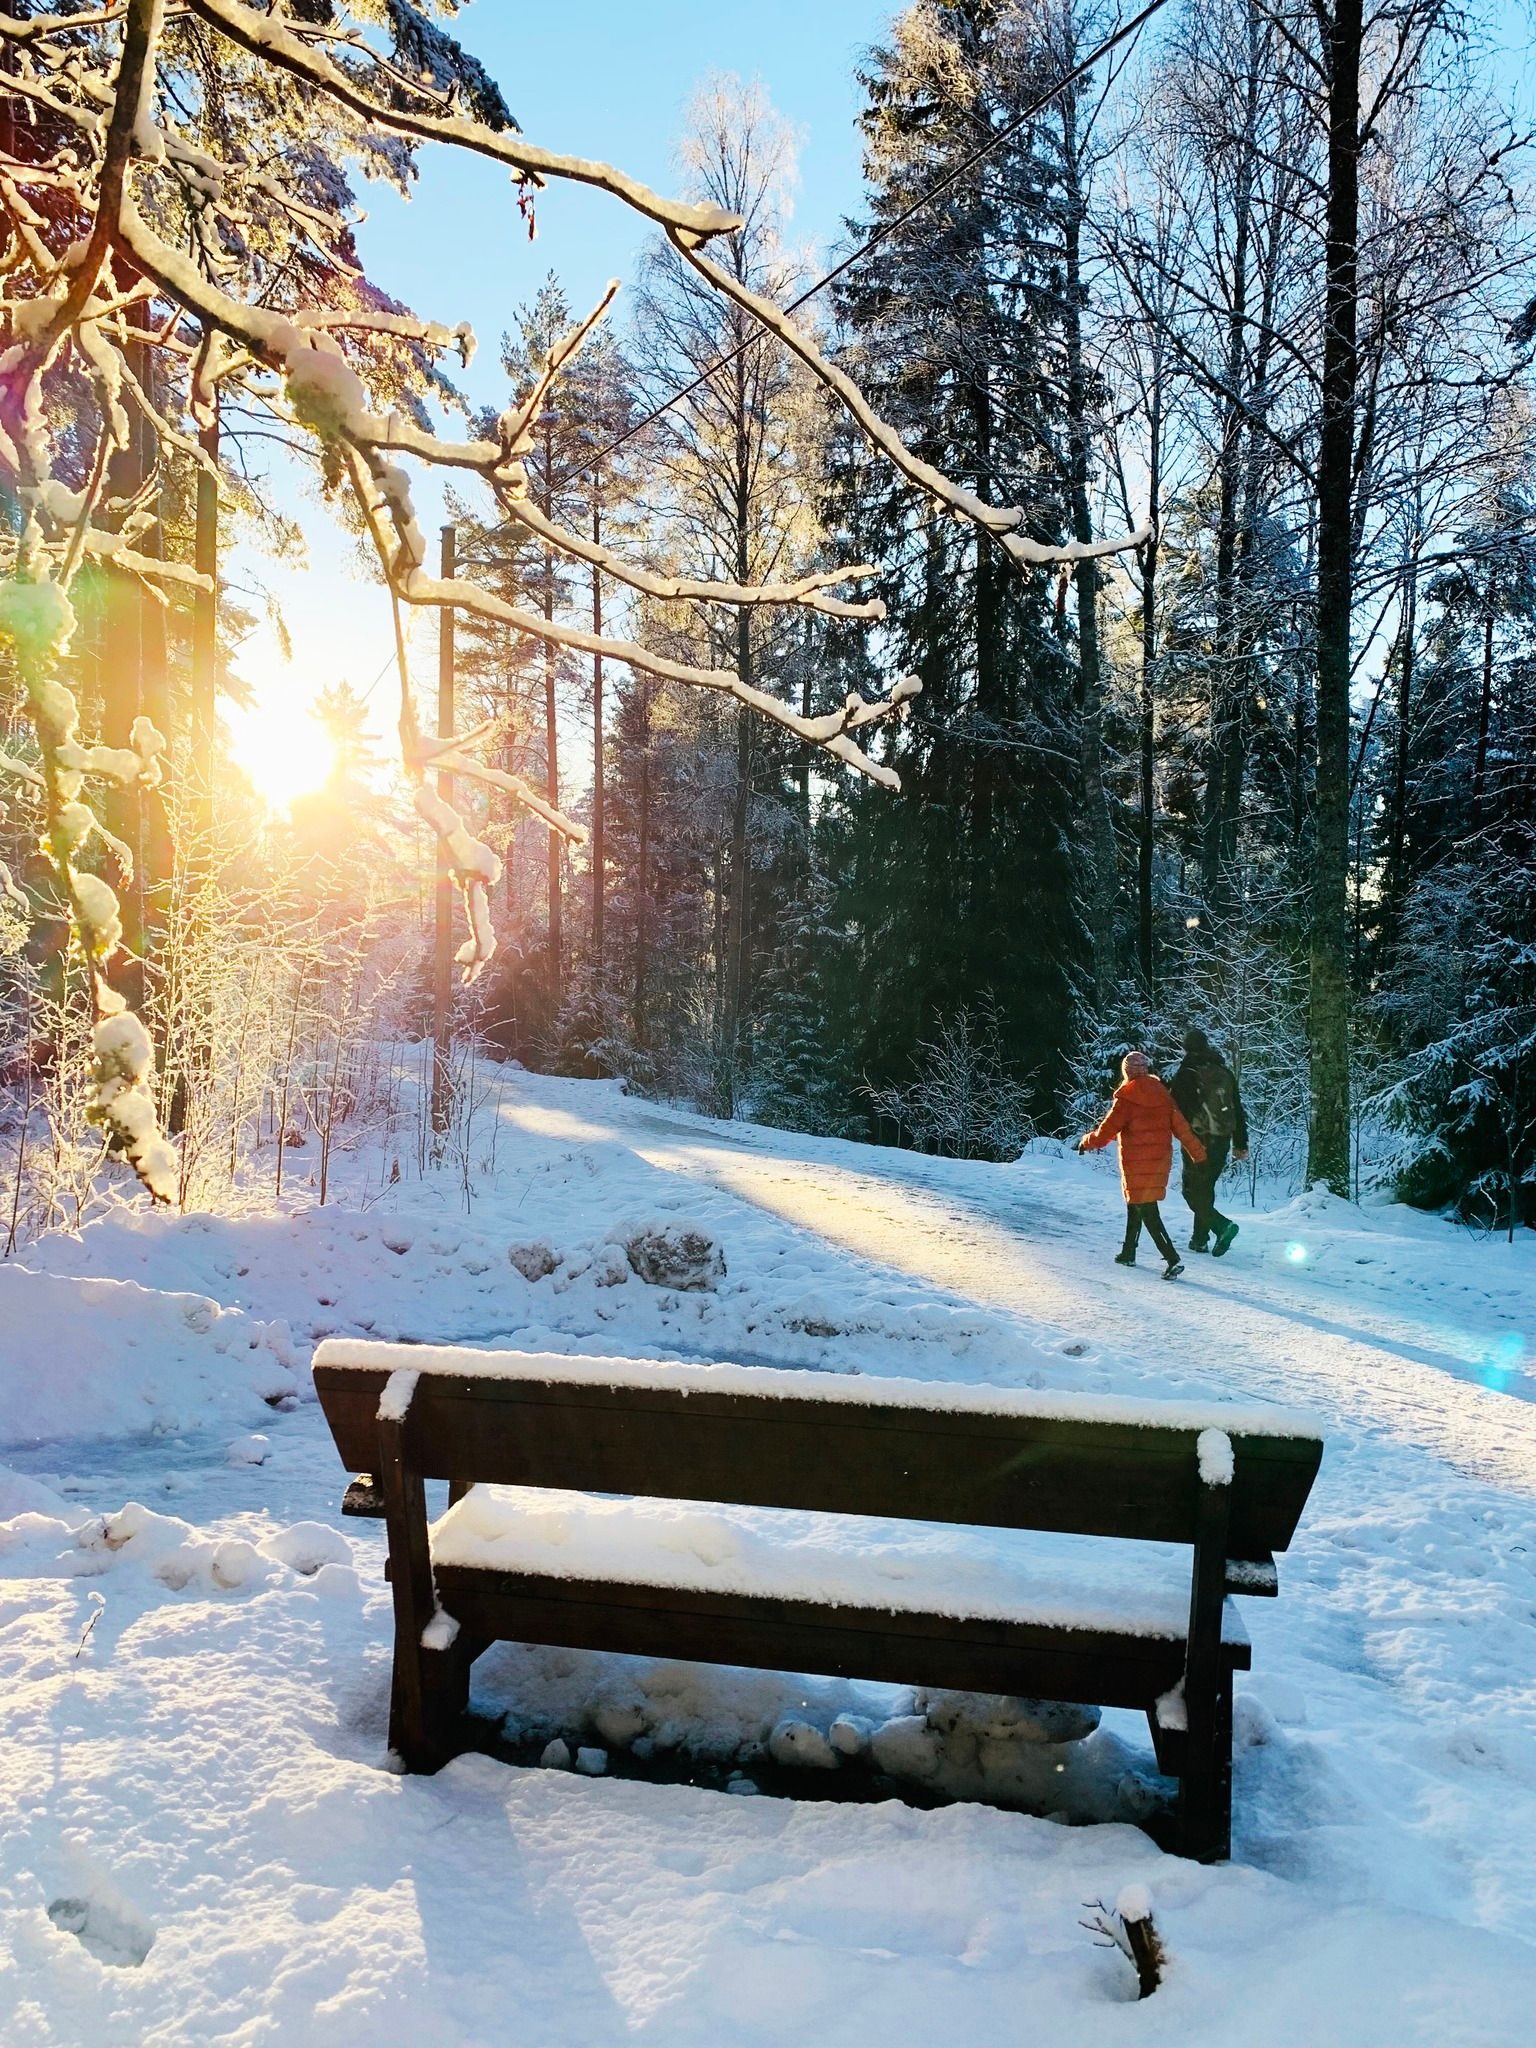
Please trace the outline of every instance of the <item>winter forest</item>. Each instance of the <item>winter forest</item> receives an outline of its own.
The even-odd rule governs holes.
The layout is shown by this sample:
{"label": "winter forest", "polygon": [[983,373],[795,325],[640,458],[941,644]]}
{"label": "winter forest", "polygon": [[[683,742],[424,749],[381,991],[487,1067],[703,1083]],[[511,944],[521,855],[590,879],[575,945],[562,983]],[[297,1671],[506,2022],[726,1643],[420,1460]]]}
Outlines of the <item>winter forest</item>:
{"label": "winter forest", "polygon": [[203,2048],[379,2039],[439,2048],[872,2048],[900,2037],[1005,2048],[1517,2048],[1536,2005],[1528,1878],[1536,1789],[1536,23],[1525,0],[600,0],[539,12],[468,0],[0,0],[0,2048]]}
{"label": "winter forest", "polygon": [[[1251,1173],[1352,1194],[1380,1184],[1489,1228],[1526,1219],[1536,1155],[1536,985],[1529,950],[1532,705],[1531,231],[1524,135],[1477,21],[1436,1],[1359,16],[1246,3],[1177,7],[1086,64],[1122,18],[1076,5],[915,4],[859,60],[864,189],[833,261],[878,240],[793,314],[825,262],[794,239],[795,136],[761,87],[710,76],[686,107],[679,207],[608,181],[656,230],[613,306],[576,305],[536,244],[499,345],[506,406],[476,412],[453,383],[474,338],[362,268],[349,222],[370,179],[408,186],[430,142],[504,161],[531,230],[545,172],[485,70],[417,8],[210,4],[126,11],[144,58],[131,120],[117,19],[17,6],[4,21],[7,299],[3,1020],[11,1243],[88,1207],[103,1132],[158,1199],[214,1205],[283,1173],[281,1134],[323,1151],[378,1107],[370,1044],[438,1034],[435,1146],[451,1124],[452,1075],[478,1056],[629,1084],[724,1116],[994,1159],[1080,1121],[1128,1043],[1174,1048],[1184,1019],[1219,1035],[1255,1109]],[[226,741],[253,581],[219,566],[296,548],[313,520],[337,521],[374,566],[375,606],[431,613],[392,677],[401,749],[355,683],[333,678],[314,700],[330,772],[285,815]],[[451,996],[434,964],[432,853],[465,893],[468,938]],[[416,517],[412,478],[439,472],[450,555]],[[309,471],[304,496],[272,479],[272,443]],[[717,244],[682,225],[739,219]]]}

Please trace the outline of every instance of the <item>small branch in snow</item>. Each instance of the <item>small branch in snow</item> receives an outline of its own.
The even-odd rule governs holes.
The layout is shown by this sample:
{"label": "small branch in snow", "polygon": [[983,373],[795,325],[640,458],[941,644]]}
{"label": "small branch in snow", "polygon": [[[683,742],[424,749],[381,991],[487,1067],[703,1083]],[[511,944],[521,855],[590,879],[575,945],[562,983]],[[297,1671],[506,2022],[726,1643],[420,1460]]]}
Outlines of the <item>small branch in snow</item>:
{"label": "small branch in snow", "polygon": [[1154,1921],[1151,1894],[1143,1884],[1131,1884],[1122,1889],[1112,1910],[1097,1899],[1084,1904],[1089,1917],[1078,1923],[1097,1938],[1095,1945],[1118,1948],[1136,1968],[1139,2000],[1147,1998],[1159,1987],[1166,1967],[1167,1955]]}
{"label": "small branch in snow", "polygon": [[98,1591],[93,1591],[89,1597],[95,1604],[79,1638],[73,1661],[79,1660],[95,1627],[101,1618],[105,1607],[105,1596]]}

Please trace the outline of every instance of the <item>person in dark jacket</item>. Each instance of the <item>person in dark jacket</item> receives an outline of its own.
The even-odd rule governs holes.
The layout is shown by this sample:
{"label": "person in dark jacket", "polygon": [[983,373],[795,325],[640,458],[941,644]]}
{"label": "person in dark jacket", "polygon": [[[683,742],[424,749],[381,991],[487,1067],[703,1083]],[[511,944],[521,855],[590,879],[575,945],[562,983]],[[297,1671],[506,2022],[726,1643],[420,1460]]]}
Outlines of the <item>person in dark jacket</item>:
{"label": "person in dark jacket", "polygon": [[1240,1162],[1248,1156],[1248,1129],[1236,1076],[1202,1030],[1193,1026],[1185,1033],[1183,1060],[1170,1085],[1171,1094],[1204,1148],[1204,1159],[1198,1161],[1186,1150],[1182,1173],[1182,1193],[1193,1214],[1190,1250],[1224,1257],[1238,1234],[1239,1226],[1215,1208],[1215,1188],[1229,1156]]}

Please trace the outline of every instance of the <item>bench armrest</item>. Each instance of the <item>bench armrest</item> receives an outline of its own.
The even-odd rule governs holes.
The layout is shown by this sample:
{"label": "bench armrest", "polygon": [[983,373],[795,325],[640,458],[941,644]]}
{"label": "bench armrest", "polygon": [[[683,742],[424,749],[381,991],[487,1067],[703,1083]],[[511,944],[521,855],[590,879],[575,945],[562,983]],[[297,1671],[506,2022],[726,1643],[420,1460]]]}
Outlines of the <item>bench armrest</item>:
{"label": "bench armrest", "polygon": [[341,1511],[344,1516],[366,1518],[383,1519],[387,1513],[382,1490],[374,1475],[365,1473],[356,1477],[347,1487],[342,1502]]}

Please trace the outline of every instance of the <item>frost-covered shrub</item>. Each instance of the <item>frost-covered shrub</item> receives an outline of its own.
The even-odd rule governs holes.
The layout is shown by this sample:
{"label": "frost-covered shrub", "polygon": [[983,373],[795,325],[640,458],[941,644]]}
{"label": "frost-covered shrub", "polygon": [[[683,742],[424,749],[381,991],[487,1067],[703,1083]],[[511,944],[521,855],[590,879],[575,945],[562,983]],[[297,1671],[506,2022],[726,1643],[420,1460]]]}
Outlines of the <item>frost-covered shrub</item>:
{"label": "frost-covered shrub", "polygon": [[866,1090],[873,1117],[895,1124],[899,1142],[951,1158],[1015,1159],[1035,1134],[1028,1087],[1016,1076],[1005,1055],[995,1014],[986,1006],[973,1010],[963,1007],[940,1025],[935,1039],[919,1042],[912,1081]]}
{"label": "frost-covered shrub", "polygon": [[1392,1127],[1398,1141],[1387,1162],[1404,1199],[1426,1207],[1453,1206],[1466,1221],[1507,1226],[1536,1223],[1536,936],[1536,844],[1527,836],[1523,857],[1494,870],[1459,862],[1428,879],[1409,901],[1399,972],[1377,1009],[1406,1043],[1399,1072],[1373,1095],[1369,1108]]}

